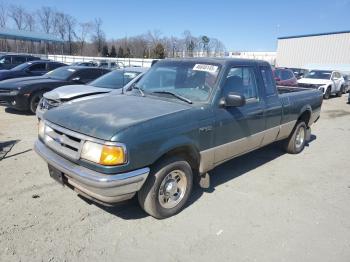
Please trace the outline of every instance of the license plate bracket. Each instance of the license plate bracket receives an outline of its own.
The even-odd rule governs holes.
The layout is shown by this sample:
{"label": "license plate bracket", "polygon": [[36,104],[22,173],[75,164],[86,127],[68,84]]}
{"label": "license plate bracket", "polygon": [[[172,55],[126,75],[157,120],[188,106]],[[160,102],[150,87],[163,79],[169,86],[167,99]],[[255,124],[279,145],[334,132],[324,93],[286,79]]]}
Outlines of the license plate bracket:
{"label": "license plate bracket", "polygon": [[60,171],[53,167],[49,165],[48,167],[50,176],[56,181],[63,186],[64,186],[64,176],[63,172]]}

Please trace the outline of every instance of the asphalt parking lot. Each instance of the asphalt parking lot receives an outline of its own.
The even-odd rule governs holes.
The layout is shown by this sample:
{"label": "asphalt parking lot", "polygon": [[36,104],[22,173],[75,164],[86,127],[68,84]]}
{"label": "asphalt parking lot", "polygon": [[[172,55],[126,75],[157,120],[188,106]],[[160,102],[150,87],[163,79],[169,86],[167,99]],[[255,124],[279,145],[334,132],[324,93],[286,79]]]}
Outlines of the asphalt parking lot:
{"label": "asphalt parking lot", "polygon": [[87,203],[70,190],[59,185],[49,177],[46,164],[32,149],[37,133],[36,118],[31,115],[22,114],[0,107],[0,143],[6,143],[5,149],[9,151],[0,162],[0,261],[137,261],[294,261],[350,261],[350,178],[349,174],[350,130],[350,105],[346,104],[347,96],[324,101],[320,120],[313,127],[312,140],[300,155],[287,155],[276,145],[272,145],[228,162],[211,172],[212,185],[210,190],[196,189],[187,208],[177,215],[166,220],[157,220],[145,214],[138,206],[136,200],[111,208],[102,207]]}

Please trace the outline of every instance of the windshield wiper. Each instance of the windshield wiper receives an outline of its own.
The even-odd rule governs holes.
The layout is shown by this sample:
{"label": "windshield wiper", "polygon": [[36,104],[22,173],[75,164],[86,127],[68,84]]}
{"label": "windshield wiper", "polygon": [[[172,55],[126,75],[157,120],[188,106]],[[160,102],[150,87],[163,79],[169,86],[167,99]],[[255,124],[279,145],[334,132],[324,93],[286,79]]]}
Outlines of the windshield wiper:
{"label": "windshield wiper", "polygon": [[187,98],[172,92],[168,91],[155,91],[151,93],[165,94],[168,94],[173,96],[181,100],[190,104],[194,103],[189,99]]}
{"label": "windshield wiper", "polygon": [[145,97],[145,95],[143,91],[143,89],[136,85],[134,85],[133,88],[134,89],[140,90],[139,91],[142,97]]}

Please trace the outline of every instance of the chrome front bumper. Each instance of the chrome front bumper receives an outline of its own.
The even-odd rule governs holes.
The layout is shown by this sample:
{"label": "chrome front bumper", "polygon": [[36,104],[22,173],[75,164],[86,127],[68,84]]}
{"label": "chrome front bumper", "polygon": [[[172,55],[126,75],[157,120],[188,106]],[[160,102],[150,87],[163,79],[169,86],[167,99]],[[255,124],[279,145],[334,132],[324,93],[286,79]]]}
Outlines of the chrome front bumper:
{"label": "chrome front bumper", "polygon": [[63,173],[65,179],[65,183],[76,191],[81,195],[95,201],[104,203],[111,204],[132,198],[136,192],[140,190],[146,179],[150,171],[148,167],[128,172],[111,175],[103,174],[78,165],[60,156],[46,146],[40,140],[36,140],[34,147],[34,150],[52,167]]}

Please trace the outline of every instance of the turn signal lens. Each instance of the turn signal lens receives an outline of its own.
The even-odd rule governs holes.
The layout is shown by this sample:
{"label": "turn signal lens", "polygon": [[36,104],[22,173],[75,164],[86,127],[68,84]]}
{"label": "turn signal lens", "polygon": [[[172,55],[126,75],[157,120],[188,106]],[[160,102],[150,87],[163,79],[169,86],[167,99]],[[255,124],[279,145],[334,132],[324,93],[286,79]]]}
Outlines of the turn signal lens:
{"label": "turn signal lens", "polygon": [[108,166],[115,165],[119,165],[125,163],[125,158],[124,151],[122,147],[110,146],[103,146],[99,163],[102,165],[106,165]]}
{"label": "turn signal lens", "polygon": [[45,125],[44,121],[40,120],[38,124],[38,134],[41,139],[44,139],[45,133]]}
{"label": "turn signal lens", "polygon": [[102,165],[111,166],[124,164],[126,161],[126,157],[124,149],[122,146],[114,146],[104,145],[88,141],[87,140],[84,144],[81,154],[81,158],[97,163]]}

